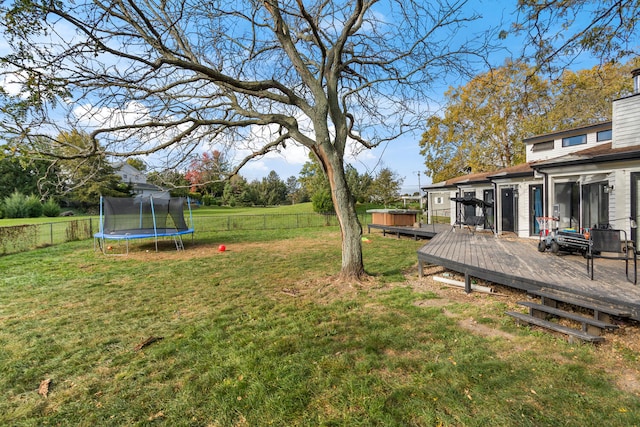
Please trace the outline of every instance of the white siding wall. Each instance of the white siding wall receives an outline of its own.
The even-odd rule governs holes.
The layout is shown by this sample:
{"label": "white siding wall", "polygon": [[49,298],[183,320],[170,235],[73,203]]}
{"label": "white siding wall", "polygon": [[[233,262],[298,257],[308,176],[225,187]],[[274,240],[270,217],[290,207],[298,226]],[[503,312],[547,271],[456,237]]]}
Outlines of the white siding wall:
{"label": "white siding wall", "polygon": [[640,145],[640,93],[629,97],[617,100],[613,102],[613,126],[612,130],[613,134],[613,148]]}
{"label": "white siding wall", "polygon": [[625,165],[621,165],[621,168],[616,170],[614,176],[610,181],[610,185],[614,186],[613,194],[610,198],[610,222],[614,228],[623,229],[629,234],[631,230],[630,227],[631,199],[631,173],[640,172],[640,165],[630,163]]}
{"label": "white siding wall", "polygon": [[597,142],[597,132],[587,133],[587,144],[576,145],[567,147],[562,147],[562,138],[558,138],[554,140],[554,146],[553,150],[548,150],[533,152],[531,143],[526,146],[526,156],[527,162],[545,160],[558,157],[569,154],[573,152],[580,151],[591,147],[609,142],[610,141],[605,141]]}
{"label": "white siding wall", "polygon": [[[452,202],[450,199],[455,196],[455,192],[451,191],[428,191],[427,223],[432,223],[433,216],[446,216],[448,215],[453,216],[455,221],[454,211],[452,208]],[[438,198],[441,198],[441,203],[436,203]],[[455,209],[455,202],[454,207]]]}

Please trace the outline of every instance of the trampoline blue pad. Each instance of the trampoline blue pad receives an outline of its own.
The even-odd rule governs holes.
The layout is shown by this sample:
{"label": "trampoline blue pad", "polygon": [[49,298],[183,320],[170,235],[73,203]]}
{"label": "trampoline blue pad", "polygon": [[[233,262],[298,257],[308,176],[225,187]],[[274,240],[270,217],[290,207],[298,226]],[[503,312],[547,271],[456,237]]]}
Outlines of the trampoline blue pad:
{"label": "trampoline blue pad", "polygon": [[142,238],[168,237],[195,233],[193,229],[180,230],[172,229],[152,229],[139,229],[121,230],[103,233],[99,232],[94,234],[94,238],[98,238],[116,240],[141,239]]}

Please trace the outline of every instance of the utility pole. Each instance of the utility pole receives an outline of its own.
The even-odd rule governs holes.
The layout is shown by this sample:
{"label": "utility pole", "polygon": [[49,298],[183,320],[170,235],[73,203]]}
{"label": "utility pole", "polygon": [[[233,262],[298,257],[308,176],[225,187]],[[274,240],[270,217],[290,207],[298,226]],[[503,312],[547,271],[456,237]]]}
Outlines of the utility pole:
{"label": "utility pole", "polygon": [[423,202],[421,185],[420,180],[421,171],[416,171],[418,179],[418,190],[419,200],[420,210],[424,209],[423,208]]}

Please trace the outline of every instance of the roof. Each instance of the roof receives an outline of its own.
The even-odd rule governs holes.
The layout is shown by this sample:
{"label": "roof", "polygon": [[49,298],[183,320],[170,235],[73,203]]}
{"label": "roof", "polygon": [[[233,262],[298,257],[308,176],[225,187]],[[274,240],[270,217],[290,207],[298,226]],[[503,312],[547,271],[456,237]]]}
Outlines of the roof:
{"label": "roof", "polygon": [[524,176],[533,176],[534,172],[530,162],[496,170],[464,175],[452,178],[448,180],[436,183],[423,187],[423,189],[433,189],[454,187],[460,185],[465,185],[479,183],[490,183],[493,179],[512,178]]}
{"label": "roof", "polygon": [[537,170],[540,169],[566,166],[571,165],[578,165],[637,159],[640,159],[640,145],[612,148],[612,142],[607,143],[598,145],[556,158],[536,162],[533,167]]}

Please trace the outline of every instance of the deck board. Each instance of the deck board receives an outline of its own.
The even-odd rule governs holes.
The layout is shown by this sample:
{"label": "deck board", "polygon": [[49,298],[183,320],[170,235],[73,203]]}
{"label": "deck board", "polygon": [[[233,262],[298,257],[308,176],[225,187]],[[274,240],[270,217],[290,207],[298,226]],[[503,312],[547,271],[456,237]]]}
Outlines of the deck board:
{"label": "deck board", "polygon": [[624,262],[612,260],[596,259],[594,281],[590,280],[586,268],[586,260],[580,255],[564,254],[556,255],[548,251],[542,253],[537,250],[537,240],[499,236],[485,232],[470,233],[467,229],[443,229],[417,252],[419,262],[440,265],[451,270],[496,283],[524,290],[555,289],[605,302],[629,311],[634,319],[640,320],[640,286],[635,285],[626,279]]}

